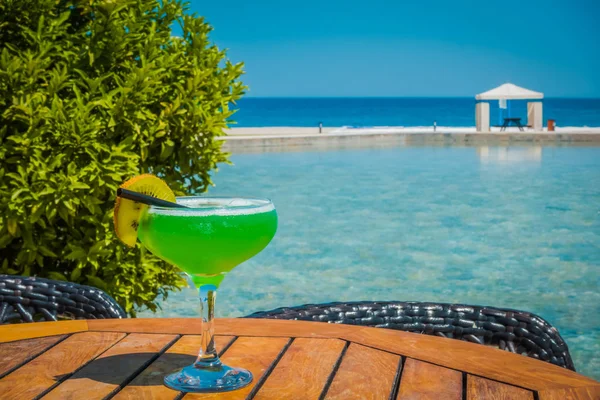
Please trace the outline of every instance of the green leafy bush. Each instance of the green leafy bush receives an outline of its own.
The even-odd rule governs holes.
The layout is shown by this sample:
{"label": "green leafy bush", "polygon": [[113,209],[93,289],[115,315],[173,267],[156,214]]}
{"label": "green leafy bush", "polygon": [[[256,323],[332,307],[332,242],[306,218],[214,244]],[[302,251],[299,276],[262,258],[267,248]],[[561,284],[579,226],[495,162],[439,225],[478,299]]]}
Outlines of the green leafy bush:
{"label": "green leafy bush", "polygon": [[[113,231],[112,212],[116,189],[124,180],[141,173],[152,173],[164,178],[177,194],[204,192],[211,183],[209,172],[228,159],[218,139],[233,113],[230,108],[246,89],[239,80],[243,65],[229,63],[225,53],[209,42],[210,26],[201,18],[188,13],[186,4],[173,0],[0,0],[0,273],[34,275],[92,285],[107,291],[132,315],[142,308],[156,309],[156,298],[185,285],[178,270],[138,248],[128,249],[118,241]],[[171,27],[181,25],[182,37],[172,37]]]}

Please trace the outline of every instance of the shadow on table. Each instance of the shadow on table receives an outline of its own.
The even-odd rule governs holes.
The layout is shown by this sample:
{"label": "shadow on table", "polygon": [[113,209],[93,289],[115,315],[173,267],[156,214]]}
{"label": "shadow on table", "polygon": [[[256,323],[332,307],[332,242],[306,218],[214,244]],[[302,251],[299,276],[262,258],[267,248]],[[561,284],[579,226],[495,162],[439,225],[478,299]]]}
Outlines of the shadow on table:
{"label": "shadow on table", "polygon": [[[133,382],[129,385],[138,386],[147,386],[162,385],[164,376],[178,369],[191,364],[195,362],[196,357],[185,354],[168,353],[162,354],[159,359],[157,353],[139,353],[135,354],[127,354],[111,356],[100,358],[93,361],[74,374],[70,379],[87,379],[116,385],[120,385],[133,378]],[[69,377],[64,375],[59,375],[54,377],[58,381]]]}

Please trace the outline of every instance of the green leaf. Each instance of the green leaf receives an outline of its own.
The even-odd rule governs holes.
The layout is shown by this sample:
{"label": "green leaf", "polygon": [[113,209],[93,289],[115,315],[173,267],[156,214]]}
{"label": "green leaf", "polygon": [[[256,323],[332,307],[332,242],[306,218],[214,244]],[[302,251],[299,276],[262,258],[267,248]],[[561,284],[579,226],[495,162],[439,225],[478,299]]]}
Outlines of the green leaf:
{"label": "green leaf", "polygon": [[165,160],[170,157],[170,156],[173,152],[174,148],[174,144],[172,141],[168,140],[167,142],[161,144],[161,147],[160,160]]}
{"label": "green leaf", "polygon": [[65,256],[66,259],[75,260],[81,260],[87,258],[87,253],[84,249],[77,247]]}
{"label": "green leaf", "polygon": [[11,201],[15,201],[19,196],[19,195],[27,190],[26,188],[22,188],[20,189],[19,189],[14,192],[13,193],[11,197]]}
{"label": "green leaf", "polygon": [[9,218],[7,222],[8,233],[9,231],[10,235],[15,236],[17,232],[18,225],[17,224],[17,220],[13,218]]}
{"label": "green leaf", "polygon": [[37,247],[39,253],[45,256],[50,257],[58,257],[56,254],[45,246],[43,245]]}
{"label": "green leaf", "polygon": [[49,272],[47,276],[51,279],[63,281],[68,281],[68,280],[65,275],[61,273],[56,271],[51,271],[53,272]]}
{"label": "green leaf", "polygon": [[32,207],[31,212],[29,219],[31,223],[35,223],[40,219],[44,212],[44,210],[43,203],[37,203]]}
{"label": "green leaf", "polygon": [[76,268],[71,272],[70,277],[70,281],[73,282],[77,282],[79,278],[81,275],[82,269],[80,268]]}
{"label": "green leaf", "polygon": [[102,241],[98,241],[90,248],[89,255],[92,255],[98,253],[100,250],[104,245],[104,244]]}
{"label": "green leaf", "polygon": [[[7,246],[13,239],[13,235],[11,234],[7,234],[0,236],[0,248],[3,248]],[[7,259],[4,260],[7,261]]]}
{"label": "green leaf", "polygon": [[79,182],[75,182],[70,185],[70,189],[75,190],[82,189],[86,189],[84,190],[90,189],[90,185],[89,187],[87,184]]}
{"label": "green leaf", "polygon": [[89,285],[93,286],[105,291],[107,290],[107,286],[105,282],[101,279],[95,276],[90,275],[86,275],[87,280]]}
{"label": "green leaf", "polygon": [[148,157],[149,152],[147,147],[142,147],[140,156],[142,161],[146,161],[146,160]]}
{"label": "green leaf", "polygon": [[69,216],[69,210],[62,204],[58,206],[58,213],[59,215],[63,220],[64,221],[69,224],[70,223]]}

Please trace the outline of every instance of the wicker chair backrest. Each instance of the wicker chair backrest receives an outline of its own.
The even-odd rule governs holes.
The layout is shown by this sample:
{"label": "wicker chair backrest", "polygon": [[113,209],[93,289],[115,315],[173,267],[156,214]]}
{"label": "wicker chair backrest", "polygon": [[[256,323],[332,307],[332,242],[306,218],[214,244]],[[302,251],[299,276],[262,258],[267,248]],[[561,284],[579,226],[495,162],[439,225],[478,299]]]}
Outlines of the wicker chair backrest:
{"label": "wicker chair backrest", "polygon": [[27,277],[7,275],[0,275],[0,324],[24,322],[51,321],[56,321],[60,319],[92,319],[115,318],[126,318],[127,315],[114,299],[100,289],[68,282],[32,277]]}
{"label": "wicker chair backrest", "polygon": [[391,301],[393,302],[362,302],[311,304],[294,307],[287,307],[250,314],[247,318],[291,319],[368,326],[406,331],[452,338],[482,344],[545,361],[570,369],[575,370],[567,345],[556,328],[537,315],[523,311],[457,304],[410,302]]}

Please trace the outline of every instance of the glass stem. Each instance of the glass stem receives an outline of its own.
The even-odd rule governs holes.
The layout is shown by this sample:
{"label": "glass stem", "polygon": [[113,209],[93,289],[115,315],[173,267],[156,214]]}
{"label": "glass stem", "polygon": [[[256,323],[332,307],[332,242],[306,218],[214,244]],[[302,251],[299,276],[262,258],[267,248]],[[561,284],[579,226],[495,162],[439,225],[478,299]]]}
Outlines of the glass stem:
{"label": "glass stem", "polygon": [[214,308],[216,297],[217,286],[210,284],[206,284],[199,287],[199,292],[201,307],[202,327],[201,342],[201,346],[198,357],[194,365],[196,368],[217,368],[221,366],[217,351],[214,344],[214,327],[213,323],[214,317]]}

